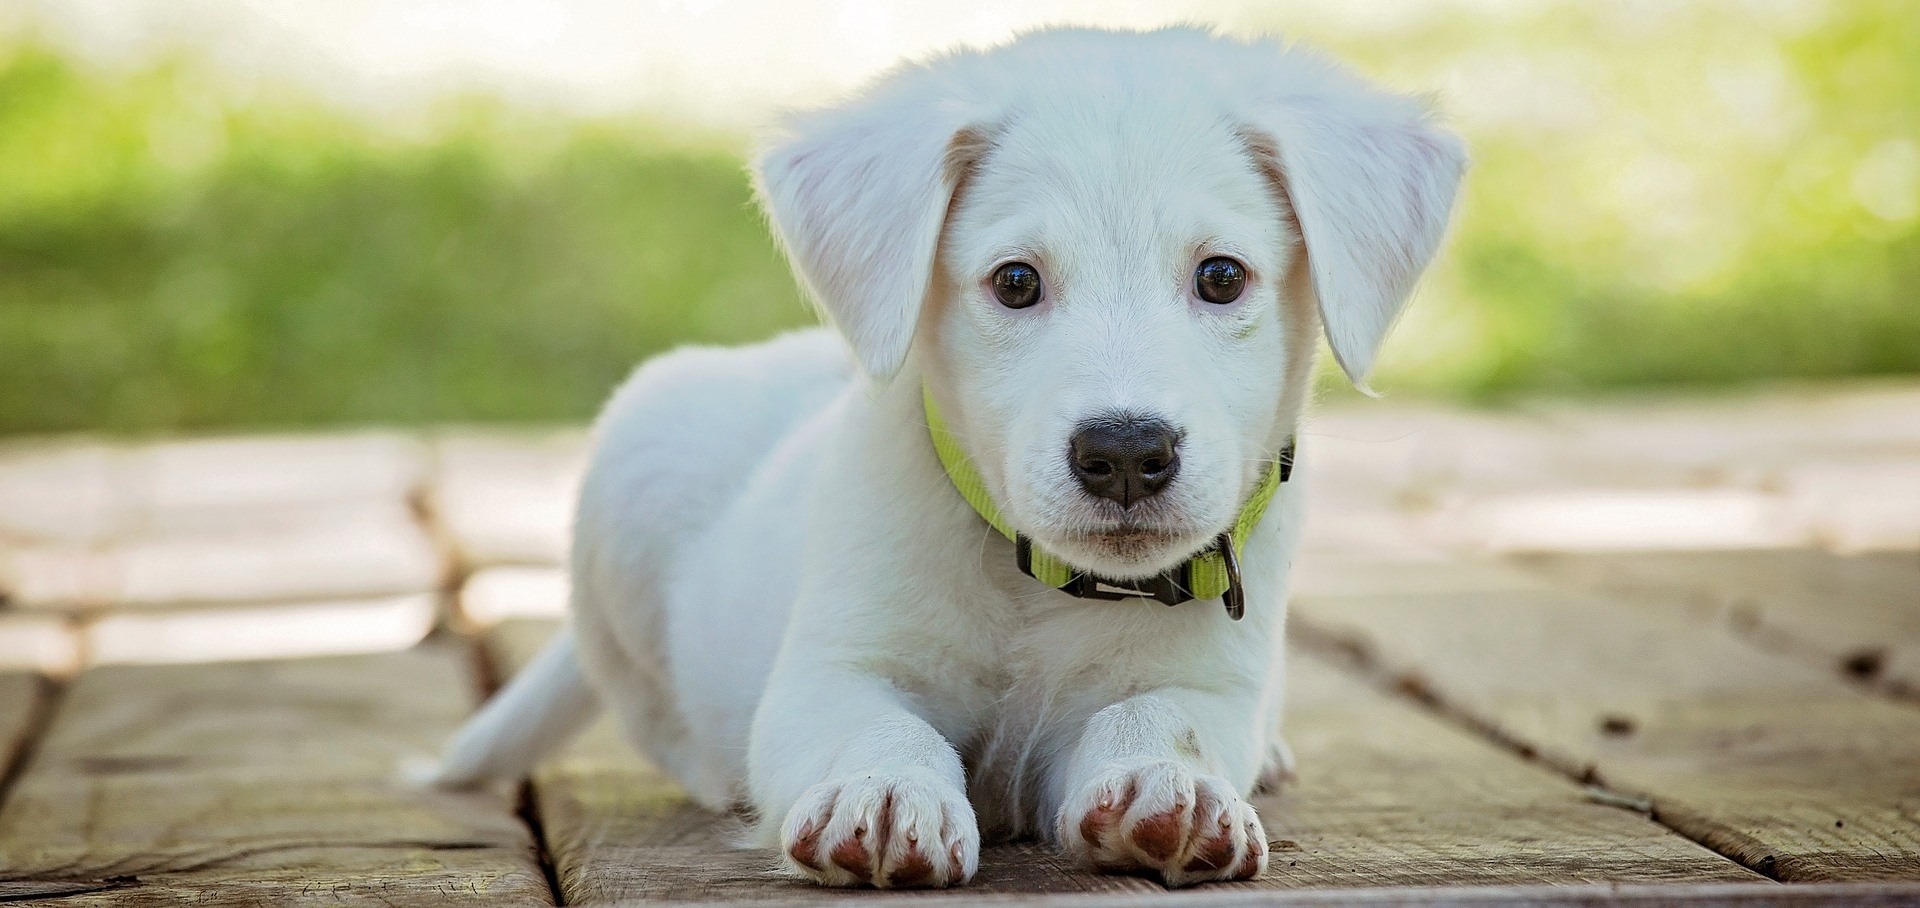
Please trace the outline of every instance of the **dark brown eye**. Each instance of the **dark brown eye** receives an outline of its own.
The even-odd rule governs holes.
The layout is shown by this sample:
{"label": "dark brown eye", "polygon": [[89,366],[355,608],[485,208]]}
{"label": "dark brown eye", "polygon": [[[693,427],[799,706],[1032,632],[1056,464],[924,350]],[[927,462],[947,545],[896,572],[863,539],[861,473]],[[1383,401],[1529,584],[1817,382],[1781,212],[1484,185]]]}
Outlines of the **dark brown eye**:
{"label": "dark brown eye", "polygon": [[1235,301],[1243,292],[1246,280],[1244,265],[1234,259],[1225,257],[1213,257],[1202,262],[1195,271],[1195,288],[1198,296],[1209,303],[1226,304]]}
{"label": "dark brown eye", "polygon": [[1042,293],[1042,282],[1036,268],[1024,262],[1010,262],[999,267],[992,275],[992,286],[996,297],[1001,304],[1011,309],[1024,309],[1032,306],[1040,300]]}

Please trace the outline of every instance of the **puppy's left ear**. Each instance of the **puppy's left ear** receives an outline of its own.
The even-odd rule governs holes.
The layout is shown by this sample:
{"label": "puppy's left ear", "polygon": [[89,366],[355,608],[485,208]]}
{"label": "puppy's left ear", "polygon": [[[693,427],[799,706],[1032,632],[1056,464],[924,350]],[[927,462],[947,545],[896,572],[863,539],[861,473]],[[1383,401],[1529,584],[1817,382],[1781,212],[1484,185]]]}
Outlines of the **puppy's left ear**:
{"label": "puppy's left ear", "polygon": [[830,323],[847,339],[867,374],[882,380],[897,372],[906,358],[933,275],[935,257],[949,207],[958,186],[986,146],[984,132],[971,126],[979,111],[958,99],[938,96],[937,83],[925,69],[900,71],[847,105],[789,119],[786,133],[764,149],[753,165],[757,193],[795,270]]}
{"label": "puppy's left ear", "polygon": [[1330,63],[1297,49],[1282,51],[1278,67],[1266,68],[1248,139],[1256,157],[1282,188],[1298,222],[1312,284],[1330,347],[1349,379],[1362,387],[1381,344],[1444,235],[1467,158],[1462,140],[1432,123],[1428,107],[1419,100],[1380,91]]}

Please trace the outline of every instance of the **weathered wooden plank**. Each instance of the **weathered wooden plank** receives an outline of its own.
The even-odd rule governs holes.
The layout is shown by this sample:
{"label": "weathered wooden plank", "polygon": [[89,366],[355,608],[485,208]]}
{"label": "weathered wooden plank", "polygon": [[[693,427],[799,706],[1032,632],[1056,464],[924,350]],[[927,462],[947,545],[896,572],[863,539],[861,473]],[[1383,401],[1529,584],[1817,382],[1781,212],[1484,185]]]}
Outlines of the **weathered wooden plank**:
{"label": "weathered wooden plank", "polygon": [[10,441],[0,445],[0,538],[84,541],[99,539],[120,531],[126,523],[126,505],[119,481],[119,452],[114,448],[95,442],[46,440],[42,441]]}
{"label": "weathered wooden plank", "polygon": [[1315,518],[1307,525],[1306,549],[1337,547],[1375,554],[1416,552],[1420,543],[1516,550],[1645,548],[1657,544],[1692,548],[1822,546],[1848,551],[1920,548],[1920,409],[1920,388],[1908,385],[1792,390],[1743,396],[1734,406],[1724,398],[1624,398],[1607,402],[1541,403],[1502,413],[1474,413],[1403,402],[1329,408],[1315,416],[1304,433],[1302,456],[1315,466]]}
{"label": "weathered wooden plank", "polygon": [[1440,887],[1405,887],[1366,889],[1279,890],[1210,886],[1196,890],[1128,892],[1098,895],[1042,894],[1019,896],[981,896],[966,891],[938,893],[852,893],[844,902],[933,903],[944,905],[1014,905],[1053,908],[1094,905],[1128,908],[1197,908],[1201,906],[1369,906],[1373,908],[1431,908],[1437,906],[1545,906],[1560,908],[1630,905],[1753,908],[1760,906],[1845,906],[1849,908],[1911,908],[1920,886],[1897,884],[1805,884],[1786,886],[1775,884],[1725,883],[1721,884],[1592,884],[1561,886]]}
{"label": "weathered wooden plank", "polygon": [[1778,482],[1824,547],[1840,552],[1920,551],[1920,441],[1915,441],[1903,451],[1872,458],[1858,456],[1804,462],[1784,471]]}
{"label": "weathered wooden plank", "polygon": [[[1587,440],[1589,432],[1612,437],[1605,428],[1528,415],[1524,412],[1477,413],[1393,403],[1383,407],[1335,408],[1315,416],[1303,435],[1302,459],[1315,473],[1311,519],[1303,536],[1304,553],[1341,552],[1403,557],[1433,551],[1492,550],[1611,549],[1656,545],[1689,547],[1811,545],[1843,516],[1818,506],[1778,473],[1791,461],[1773,461],[1769,469],[1746,468],[1712,437],[1713,422],[1694,413],[1692,422],[1663,423],[1633,436],[1641,456],[1621,457],[1614,448]],[[1766,427],[1769,437],[1791,433],[1789,425]]]}
{"label": "weathered wooden plank", "polygon": [[502,564],[553,564],[563,561],[570,536],[574,498],[584,466],[586,437],[578,431],[559,431],[541,434],[451,433],[435,440],[436,464],[430,508],[443,533],[450,538],[463,564],[471,568]]}
{"label": "weathered wooden plank", "polygon": [[401,502],[386,502],[355,508],[349,518],[276,532],[245,532],[142,537],[108,545],[39,544],[0,548],[0,576],[10,577],[10,600],[19,608],[63,611],[158,607],[184,603],[241,602],[388,595],[437,589],[445,570],[441,554]]}
{"label": "weathered wooden plank", "polygon": [[0,670],[33,670],[55,675],[66,675],[78,669],[80,662],[80,635],[67,616],[32,613],[0,608]]}
{"label": "weathered wooden plank", "polygon": [[[1765,883],[1649,884],[1604,884],[1284,890],[1213,886],[1177,891],[1146,889],[1121,893],[987,894],[968,889],[941,891],[842,892],[839,904],[910,904],[1022,906],[1029,908],[1069,908],[1099,905],[1126,908],[1201,908],[1205,906],[1368,906],[1374,908],[1465,908],[1469,906],[1543,906],[1547,908],[1608,908],[1621,905],[1686,906],[1693,908],[1788,908],[1792,906],[1830,906],[1834,908],[1910,908],[1920,896],[1920,885],[1899,883],[1779,884]],[[118,884],[19,887],[0,881],[0,900],[61,897],[61,905],[126,905]],[[192,904],[252,906],[274,902],[237,884],[221,898],[194,898]],[[448,893],[444,904],[482,903],[471,893]],[[732,899],[725,904],[779,904],[778,899],[741,899]],[[638,907],[662,902],[629,900],[619,904]]]}
{"label": "weathered wooden plank", "polygon": [[[35,711],[45,693],[45,684],[38,676],[17,672],[0,672],[0,780],[4,780],[25,747]],[[0,804],[5,804],[6,790],[0,789]]]}
{"label": "weathered wooden plank", "polygon": [[136,446],[64,441],[16,443],[0,447],[0,600],[24,612],[95,612],[212,603],[378,596],[434,590],[446,572],[440,553],[416,519],[415,502],[425,480],[427,447],[417,439],[394,432],[319,436],[200,439]]}
{"label": "weathered wooden plank", "polygon": [[[1755,874],[1631,812],[1594,803],[1568,780],[1370,689],[1304,655],[1293,662],[1294,695],[1287,728],[1302,767],[1299,782],[1259,801],[1274,851],[1269,871],[1261,880],[1228,888],[1284,889],[1397,885],[1502,885],[1541,883],[1759,880]],[[687,804],[670,781],[632,755],[604,722],[579,747],[535,777],[543,822],[567,898],[578,904],[634,899],[828,898],[828,894],[773,877],[772,855],[727,848],[740,829],[737,821],[706,814]],[[1040,846],[1025,843],[990,848],[971,895],[1085,891],[1113,894],[1141,890],[1142,881],[1073,871]],[[549,623],[513,622],[494,636],[508,665],[524,664],[549,632]]]}
{"label": "weathered wooden plank", "polygon": [[104,613],[85,623],[83,635],[85,653],[92,664],[139,663],[168,663],[290,658],[403,650],[420,642],[434,628],[438,613],[438,596],[432,593],[336,600],[253,603],[213,603]]}
{"label": "weathered wooden plank", "polygon": [[548,904],[548,891],[529,836],[502,792],[451,794],[418,788],[395,778],[401,758],[429,754],[470,708],[467,654],[452,647],[433,646],[403,653],[280,662],[95,669],[73,681],[43,742],[0,812],[0,874],[15,888],[101,887],[93,897],[116,904],[219,903],[439,905],[483,896],[488,904]]}
{"label": "weathered wooden plank", "polygon": [[460,614],[475,625],[488,627],[513,618],[536,618],[559,619],[566,615],[570,593],[570,580],[565,568],[512,565],[485,568],[470,575],[460,589],[458,603]]}
{"label": "weathered wooden plank", "polygon": [[83,546],[139,537],[287,530],[338,521],[333,516],[367,502],[405,502],[424,483],[427,449],[418,439],[388,431],[342,434],[191,439],[131,447],[88,441],[24,441],[0,445],[0,537]]}
{"label": "weathered wooden plank", "polygon": [[1792,502],[1781,494],[1759,489],[1733,488],[1613,488],[1571,485],[1530,492],[1462,496],[1431,516],[1424,524],[1430,534],[1447,537],[1459,551],[1529,552],[1548,551],[1616,551],[1655,548],[1698,549],[1729,548],[1779,549],[1812,544],[1815,540],[1810,524],[1798,516]]}
{"label": "weathered wooden plank", "polygon": [[[340,506],[368,502],[403,502],[420,492],[426,480],[429,452],[423,440],[391,431],[309,435],[209,438],[172,441],[136,449],[129,455],[128,469],[138,511],[134,534],[176,535],[193,532],[229,532],[238,521],[265,529],[308,524]],[[274,525],[270,518],[278,513],[301,522]]]}
{"label": "weathered wooden plank", "polygon": [[1613,789],[1648,796],[1661,822],[1782,880],[1920,879],[1920,772],[1920,713],[1864,695],[1819,669],[1758,650],[1690,616],[1683,603],[1561,592],[1488,591],[1423,595],[1305,596],[1296,604],[1297,627],[1318,640],[1350,646],[1389,675],[1573,773],[1591,773]]}
{"label": "weathered wooden plank", "polygon": [[1423,595],[1436,593],[1519,592],[1552,590],[1552,579],[1540,577],[1493,558],[1471,559],[1448,555],[1411,558],[1349,553],[1344,555],[1328,554],[1296,559],[1288,581],[1293,596]]}
{"label": "weathered wooden plank", "polygon": [[1920,697],[1920,552],[1843,556],[1812,550],[1783,551],[1649,552],[1607,555],[1554,553],[1526,556],[1520,564],[1598,590],[1637,595],[1651,595],[1686,601],[1712,619],[1725,620],[1769,647],[1814,659],[1854,679],[1883,684],[1896,691]]}
{"label": "weathered wooden plank", "polygon": [[[1813,386],[1742,394],[1736,401],[1719,396],[1638,395],[1603,401],[1535,402],[1524,407],[1551,424],[1567,450],[1579,452],[1562,467],[1554,485],[1593,484],[1595,472],[1633,471],[1632,487],[1648,491],[1668,488],[1672,480],[1701,489],[1743,490],[1756,496],[1744,505],[1723,499],[1715,505],[1721,512],[1691,514],[1695,533],[1734,543],[1736,535],[1853,551],[1920,548],[1920,386],[1910,382]],[[1765,510],[1764,520],[1741,527],[1739,509]],[[1702,518],[1717,518],[1716,524],[1702,525]]]}
{"label": "weathered wooden plank", "polygon": [[1636,814],[1595,802],[1562,775],[1504,752],[1484,739],[1365,686],[1307,653],[1297,653],[1289,664],[1290,695],[1283,728],[1299,762],[1298,781],[1257,802],[1274,846],[1267,875],[1258,884],[1272,887],[1517,885],[1537,883],[1757,881],[1755,874]]}
{"label": "weathered wooden plank", "polygon": [[1686,468],[1708,483],[1765,479],[1778,470],[1821,460],[1911,454],[1920,442],[1920,385],[1908,382],[1810,385],[1744,393],[1735,398],[1719,395],[1636,394],[1605,399],[1537,400],[1522,406],[1548,423],[1571,445],[1635,470],[1651,464],[1657,469]]}
{"label": "weathered wooden plank", "polygon": [[[837,901],[846,895],[780,875],[774,853],[738,847],[743,825],[737,818],[714,815],[690,803],[669,778],[635,754],[605,717],[563,754],[538,770],[533,780],[543,828],[564,896],[570,905],[605,904],[621,901]],[[1047,851],[1028,843],[990,847],[967,894],[978,897],[1006,893],[1100,893],[1102,898],[1123,892],[1156,890],[1160,887],[1139,878],[1091,876],[1071,871]],[[499,626],[489,637],[504,672],[525,664],[553,632],[554,622],[519,620]]]}
{"label": "weathered wooden plank", "polygon": [[[1393,400],[1354,406],[1328,406],[1310,414],[1299,445],[1303,459],[1325,453],[1316,463],[1318,495],[1359,496],[1386,494],[1402,505],[1417,509],[1440,489],[1462,489],[1472,491],[1528,489],[1564,485],[1567,457],[1580,454],[1551,423],[1527,412],[1474,411],[1406,400]],[[1618,477],[1628,471],[1618,468],[1607,472]]]}
{"label": "weathered wooden plank", "polygon": [[1334,554],[1429,558],[1461,546],[1513,536],[1507,499],[1526,501],[1563,492],[1572,478],[1601,490],[1691,488],[1697,479],[1688,471],[1623,464],[1574,443],[1549,421],[1524,412],[1467,411],[1414,402],[1398,401],[1355,407],[1330,407],[1312,414],[1301,435],[1301,458],[1312,475],[1310,510],[1302,541],[1302,556]]}

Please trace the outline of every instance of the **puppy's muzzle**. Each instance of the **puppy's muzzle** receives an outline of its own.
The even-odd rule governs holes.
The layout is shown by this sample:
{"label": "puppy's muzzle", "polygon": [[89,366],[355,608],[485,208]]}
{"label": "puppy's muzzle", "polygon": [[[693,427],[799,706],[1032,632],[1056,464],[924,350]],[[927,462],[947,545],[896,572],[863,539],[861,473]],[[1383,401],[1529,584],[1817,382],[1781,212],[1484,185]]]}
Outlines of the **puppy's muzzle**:
{"label": "puppy's muzzle", "polygon": [[1090,494],[1113,501],[1125,507],[1159,493],[1173,481],[1179,470],[1180,434],[1162,420],[1130,414],[1118,414],[1082,423],[1070,438],[1069,458],[1072,470],[1082,487]]}

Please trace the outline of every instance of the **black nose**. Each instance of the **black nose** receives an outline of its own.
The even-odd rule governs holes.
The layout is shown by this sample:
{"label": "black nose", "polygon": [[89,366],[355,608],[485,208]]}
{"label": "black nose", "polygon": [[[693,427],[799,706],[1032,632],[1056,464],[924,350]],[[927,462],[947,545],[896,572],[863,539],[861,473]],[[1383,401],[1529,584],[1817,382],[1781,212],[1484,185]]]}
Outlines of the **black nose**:
{"label": "black nose", "polygon": [[1127,506],[1158,493],[1172,481],[1179,469],[1177,450],[1180,438],[1171,427],[1158,419],[1121,416],[1084,423],[1070,438],[1070,460],[1074,474],[1089,493]]}

